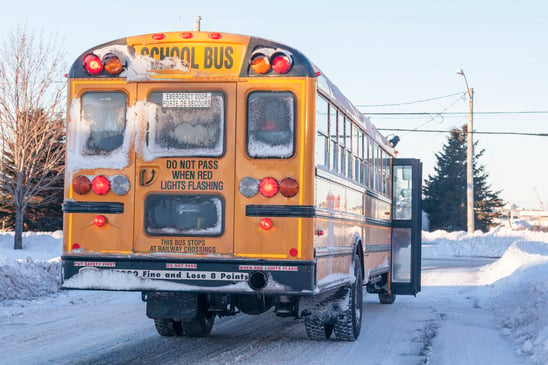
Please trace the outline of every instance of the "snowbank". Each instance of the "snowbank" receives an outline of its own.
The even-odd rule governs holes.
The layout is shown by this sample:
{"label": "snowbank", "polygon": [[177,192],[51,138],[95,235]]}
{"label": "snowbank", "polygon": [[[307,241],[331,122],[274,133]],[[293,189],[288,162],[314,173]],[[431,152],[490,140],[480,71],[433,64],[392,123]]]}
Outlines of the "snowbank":
{"label": "snowbank", "polygon": [[465,232],[423,232],[423,257],[433,259],[455,257],[471,257],[475,256],[500,258],[476,271],[450,272],[433,278],[425,285],[455,285],[455,278],[459,285],[478,286],[479,305],[490,307],[500,325],[501,333],[511,338],[518,344],[517,354],[530,359],[534,364],[548,364],[548,291],[548,232],[514,231],[507,228],[498,228],[486,234],[477,232],[472,235]]}
{"label": "snowbank", "polygon": [[30,299],[45,295],[56,293],[61,283],[61,264],[60,257],[62,249],[62,230],[52,233],[37,233],[33,232],[23,233],[23,250],[13,250],[14,238],[13,232],[5,233],[0,233],[0,303],[5,300],[20,299]]}
{"label": "snowbank", "polygon": [[[500,331],[517,343],[517,353],[537,364],[548,364],[548,272],[548,233],[522,230],[516,232],[506,228],[498,228],[486,234],[479,232],[468,234],[464,232],[448,232],[440,231],[423,233],[423,258],[430,259],[465,257],[489,257],[495,260],[492,264],[476,269],[453,270],[447,274],[436,273],[435,277],[424,275],[423,288],[434,285],[452,286],[459,285],[473,286],[477,288],[479,306],[491,308],[500,325]],[[0,233],[0,306],[13,299],[29,299],[56,293],[60,285],[62,232],[58,231],[53,233],[25,233],[23,240],[24,250],[13,251],[13,233]],[[455,277],[459,282],[455,283]]]}

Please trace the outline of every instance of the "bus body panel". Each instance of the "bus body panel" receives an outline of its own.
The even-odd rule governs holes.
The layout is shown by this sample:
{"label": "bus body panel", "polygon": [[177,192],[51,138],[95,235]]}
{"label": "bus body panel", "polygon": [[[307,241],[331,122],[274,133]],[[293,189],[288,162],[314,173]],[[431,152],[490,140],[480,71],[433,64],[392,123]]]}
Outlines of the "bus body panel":
{"label": "bus body panel", "polygon": [[[234,167],[235,151],[234,147],[236,119],[236,83],[230,83],[140,83],[138,87],[138,100],[146,104],[141,112],[143,120],[142,126],[149,126],[156,121],[146,108],[150,108],[149,96],[153,93],[218,93],[224,98],[223,151],[213,156],[200,157],[200,152],[193,153],[189,156],[168,150],[159,152],[151,151],[146,142],[152,146],[153,133],[144,131],[141,135],[145,137],[138,140],[138,152],[136,158],[135,179],[136,183],[135,218],[135,237],[134,253],[172,254],[184,256],[205,255],[233,255],[233,217]],[[197,233],[188,235],[183,232],[177,233],[177,227],[168,226],[149,233],[145,226],[146,202],[155,197],[175,198],[188,196],[203,197],[212,196],[222,198],[222,228],[208,236]],[[177,135],[181,124],[177,124],[168,132],[184,139],[186,135]],[[188,205],[182,203],[178,209],[189,209]],[[166,221],[169,217],[159,217]]]}
{"label": "bus body panel", "polygon": [[[71,156],[67,157],[65,184],[64,225],[64,233],[63,246],[64,252],[71,252],[74,244],[78,244],[81,248],[88,252],[107,253],[131,253],[133,249],[133,241],[134,227],[133,223],[135,195],[132,188],[128,194],[120,196],[110,191],[103,195],[97,195],[91,191],[83,195],[75,194],[73,184],[74,178],[79,175],[88,176],[91,180],[96,176],[103,175],[107,176],[122,175],[133,177],[134,173],[134,150],[132,141],[127,141],[130,146],[126,154],[127,161],[122,161],[116,169],[106,168],[111,162],[107,160],[100,161],[92,168],[82,164],[84,159],[93,159],[93,156],[87,156],[81,152],[82,142],[77,134],[81,118],[85,118],[80,111],[83,96],[87,93],[97,93],[120,92],[126,95],[128,114],[131,105],[135,102],[135,85],[125,83],[121,80],[95,82],[91,79],[82,81],[74,81],[70,91],[71,99],[68,121],[67,150]],[[108,209],[106,211],[94,208],[94,204],[106,202],[123,205],[122,212],[110,213]],[[99,215],[105,216],[107,224],[99,229],[94,223],[94,219]],[[131,133],[127,133],[125,138],[132,139]],[[83,209],[90,213],[81,213]],[[75,210],[79,213],[70,213]]]}

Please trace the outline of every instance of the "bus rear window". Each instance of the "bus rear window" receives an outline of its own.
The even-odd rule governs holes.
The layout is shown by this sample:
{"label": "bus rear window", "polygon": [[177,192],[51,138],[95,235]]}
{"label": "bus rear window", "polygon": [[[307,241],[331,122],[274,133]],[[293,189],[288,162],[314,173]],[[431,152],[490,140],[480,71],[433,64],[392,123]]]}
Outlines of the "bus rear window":
{"label": "bus rear window", "polygon": [[105,155],[121,147],[124,141],[124,134],[126,123],[126,95],[121,92],[87,92],[82,97],[82,116],[81,127],[83,132],[87,134],[87,139],[83,147],[83,153],[89,155]]}
{"label": "bus rear window", "polygon": [[147,234],[155,236],[164,235],[205,236],[220,236],[223,232],[223,213],[224,201],[221,196],[213,195],[151,195],[146,198],[145,205],[145,229]]}
{"label": "bus rear window", "polygon": [[211,156],[215,157],[222,156],[224,152],[224,137],[225,109],[224,94],[220,92],[178,92],[165,91],[151,93],[148,100],[155,105],[154,112],[146,114],[149,125],[149,135],[147,142],[149,150],[156,156],[168,156],[172,155],[183,156]]}
{"label": "bus rear window", "polygon": [[293,156],[295,148],[295,99],[293,94],[289,92],[253,92],[248,96],[247,115],[247,151],[249,156],[257,158],[288,158]]}

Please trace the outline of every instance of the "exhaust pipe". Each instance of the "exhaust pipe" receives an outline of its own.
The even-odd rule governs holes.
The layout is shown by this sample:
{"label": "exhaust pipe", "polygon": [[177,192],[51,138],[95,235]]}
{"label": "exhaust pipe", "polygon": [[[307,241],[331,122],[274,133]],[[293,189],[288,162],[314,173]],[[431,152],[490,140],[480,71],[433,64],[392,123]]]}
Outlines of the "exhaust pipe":
{"label": "exhaust pipe", "polygon": [[258,271],[251,273],[248,280],[248,284],[252,289],[257,291],[263,289],[267,286],[268,282],[268,278],[266,273]]}

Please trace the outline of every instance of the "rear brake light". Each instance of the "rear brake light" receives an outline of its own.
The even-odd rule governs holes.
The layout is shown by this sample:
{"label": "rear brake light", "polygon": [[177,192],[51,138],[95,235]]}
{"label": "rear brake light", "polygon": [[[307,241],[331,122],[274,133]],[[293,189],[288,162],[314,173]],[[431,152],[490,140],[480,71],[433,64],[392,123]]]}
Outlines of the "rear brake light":
{"label": "rear brake light", "polygon": [[271,219],[269,218],[263,218],[260,222],[260,227],[264,230],[269,230],[273,227],[273,223]]}
{"label": "rear brake light", "polygon": [[293,62],[291,57],[289,54],[283,53],[279,52],[281,53],[275,53],[272,57],[272,67],[275,72],[279,74],[284,74],[290,71],[292,67]]}
{"label": "rear brake light", "polygon": [[251,68],[255,73],[260,74],[265,74],[270,71],[271,67],[270,61],[268,57],[266,55],[262,54],[256,54],[251,60]]}
{"label": "rear brake light", "polygon": [[78,243],[73,243],[72,246],[72,251],[79,251],[81,248],[80,244]]}
{"label": "rear brake light", "polygon": [[103,65],[105,70],[109,73],[113,75],[117,75],[121,73],[123,69],[123,66],[119,58],[115,55],[111,53],[107,53],[103,58]]}
{"label": "rear brake light", "polygon": [[103,65],[100,59],[97,55],[91,53],[84,56],[83,61],[83,65],[88,74],[92,75],[96,75],[102,72],[103,70]]}
{"label": "rear brake light", "polygon": [[92,188],[95,193],[99,195],[103,195],[107,193],[110,189],[110,183],[108,179],[104,176],[100,175],[95,177],[92,182]]}
{"label": "rear brake light", "polygon": [[289,252],[290,256],[295,257],[298,255],[298,250],[295,248],[291,248]]}
{"label": "rear brake light", "polygon": [[281,181],[280,186],[280,193],[284,196],[289,198],[295,196],[297,193],[299,188],[298,184],[296,180],[292,178],[286,178]]}
{"label": "rear brake light", "polygon": [[267,177],[262,180],[259,185],[259,190],[263,196],[268,197],[273,197],[278,192],[279,188],[279,184],[278,184],[277,180],[271,177]]}
{"label": "rear brake light", "polygon": [[106,223],[106,218],[102,215],[97,215],[94,219],[94,224],[98,227],[103,227]]}
{"label": "rear brake light", "polygon": [[74,178],[72,186],[74,191],[78,194],[84,194],[88,193],[91,189],[92,185],[88,177],[81,175],[80,175],[75,178]]}

